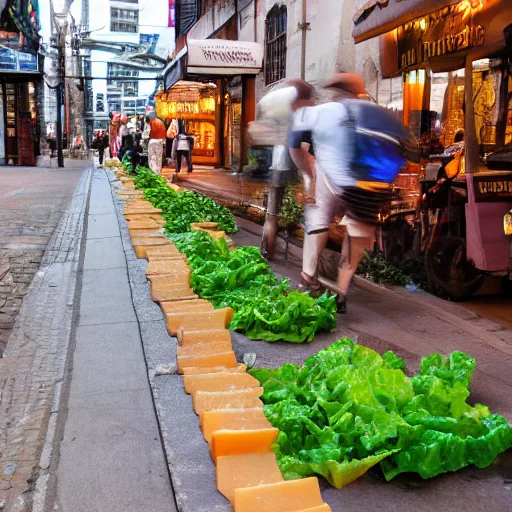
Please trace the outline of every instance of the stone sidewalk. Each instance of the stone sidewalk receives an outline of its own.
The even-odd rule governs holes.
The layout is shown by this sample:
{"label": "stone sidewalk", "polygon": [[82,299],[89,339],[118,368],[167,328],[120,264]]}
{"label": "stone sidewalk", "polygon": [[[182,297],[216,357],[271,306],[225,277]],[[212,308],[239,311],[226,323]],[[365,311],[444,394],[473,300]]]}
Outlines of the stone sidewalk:
{"label": "stone sidewalk", "polygon": [[0,167],[0,357],[5,348],[17,315],[29,286],[40,264],[47,244],[71,198],[83,171],[90,164],[86,161],[66,160],[64,169],[52,169],[32,167]]}
{"label": "stone sidewalk", "polygon": [[62,406],[57,423],[57,438],[54,445],[46,510],[65,512],[172,512],[176,509],[150,389],[141,339],[140,327],[136,317],[127,272],[127,259],[124,252],[110,185],[105,171],[98,169],[93,174],[90,202],[86,223],[85,253],[79,313],[76,323],[76,336],[69,362],[70,371],[64,381]]}
{"label": "stone sidewalk", "polygon": [[[41,511],[48,477],[49,459],[60,401],[60,392],[63,380],[69,344],[72,334],[76,309],[76,288],[79,272],[84,216],[88,200],[91,172],[82,167],[60,188],[62,177],[52,173],[75,173],[69,170],[12,169],[0,171],[6,183],[19,183],[2,196],[3,205],[16,209],[8,215],[15,224],[19,218],[32,223],[30,227],[20,221],[19,230],[22,239],[9,242],[3,248],[11,251],[10,243],[32,252],[34,244],[41,253],[39,269],[31,269],[33,277],[13,328],[3,357],[0,361],[0,511],[5,512]],[[68,208],[67,190],[80,179]],[[31,232],[45,234],[30,241],[25,237]],[[16,196],[22,197],[29,194],[24,203],[18,203]],[[39,212],[41,225],[31,218]],[[41,192],[37,195],[35,179],[39,181]],[[4,211],[3,218],[6,227],[10,225]],[[23,211],[23,204],[29,213]],[[54,193],[51,185],[56,185]]]}

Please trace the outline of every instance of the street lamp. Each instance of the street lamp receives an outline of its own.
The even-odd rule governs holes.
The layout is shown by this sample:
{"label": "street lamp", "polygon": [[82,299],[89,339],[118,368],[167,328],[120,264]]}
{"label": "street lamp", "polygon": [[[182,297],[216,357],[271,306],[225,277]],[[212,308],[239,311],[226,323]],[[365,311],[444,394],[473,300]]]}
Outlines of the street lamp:
{"label": "street lamp", "polygon": [[63,131],[62,128],[62,106],[63,88],[65,77],[65,42],[67,27],[67,20],[73,0],[51,0],[51,8],[53,16],[52,22],[56,24],[57,32],[58,70],[59,76],[59,83],[56,89],[57,117],[56,135],[57,137],[57,158],[59,167],[64,167],[64,162],[62,142]]}

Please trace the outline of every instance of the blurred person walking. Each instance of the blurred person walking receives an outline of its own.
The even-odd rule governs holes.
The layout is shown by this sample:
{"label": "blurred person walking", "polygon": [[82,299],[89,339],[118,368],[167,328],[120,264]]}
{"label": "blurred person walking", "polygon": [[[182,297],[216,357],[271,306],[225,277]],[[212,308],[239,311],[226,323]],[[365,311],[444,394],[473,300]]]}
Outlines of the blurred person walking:
{"label": "blurred person walking", "polygon": [[409,159],[418,159],[417,145],[411,133],[387,111],[369,102],[362,77],[354,73],[341,73],[331,78],[324,86],[331,101],[317,106],[300,108],[295,112],[290,134],[291,156],[297,166],[307,174],[311,174],[311,161],[308,150],[303,143],[311,137],[315,158],[315,203],[306,209],[306,232],[304,244],[303,269],[301,275],[303,286],[318,292],[322,288],[318,276],[318,264],[320,256],[327,244],[331,219],[337,214],[342,218],[341,224],[347,228],[347,234],[343,240],[342,255],[337,279],[338,303],[338,312],[346,313],[346,295],[361,258],[366,250],[373,248],[379,210],[391,200],[390,186],[400,169],[406,162],[406,154]]}
{"label": "blurred person walking", "polygon": [[192,157],[192,153],[194,142],[194,137],[186,133],[186,130],[183,122],[179,122],[179,130],[177,136],[174,138],[172,150],[172,158],[176,160],[176,173],[181,173],[182,161],[185,157],[187,168],[187,172],[190,173],[193,171]]}

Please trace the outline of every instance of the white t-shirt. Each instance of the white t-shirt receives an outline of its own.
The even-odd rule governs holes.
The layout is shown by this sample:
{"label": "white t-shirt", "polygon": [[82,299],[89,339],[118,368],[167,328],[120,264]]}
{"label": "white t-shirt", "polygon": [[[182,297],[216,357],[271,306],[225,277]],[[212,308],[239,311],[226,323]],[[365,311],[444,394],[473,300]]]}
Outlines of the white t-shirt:
{"label": "white t-shirt", "polygon": [[313,146],[317,168],[326,175],[331,185],[336,188],[355,185],[356,181],[348,172],[349,160],[344,149],[347,142],[340,127],[348,120],[348,111],[340,102],[331,102],[312,107],[305,107],[296,111],[292,120],[292,131],[310,131],[312,135]]}
{"label": "white t-shirt", "polygon": [[186,135],[180,134],[177,137],[177,148],[175,148],[179,151],[189,151],[190,149],[190,144]]}

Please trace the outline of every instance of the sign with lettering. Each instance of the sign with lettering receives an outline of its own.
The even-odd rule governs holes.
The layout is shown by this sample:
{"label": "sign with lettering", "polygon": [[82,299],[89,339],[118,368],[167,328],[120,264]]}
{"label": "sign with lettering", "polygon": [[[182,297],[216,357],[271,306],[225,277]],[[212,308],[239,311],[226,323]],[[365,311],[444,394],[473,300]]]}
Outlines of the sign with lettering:
{"label": "sign with lettering", "polygon": [[505,174],[491,176],[487,175],[480,176],[476,175],[474,178],[475,196],[475,200],[478,202],[491,202],[508,201],[512,202],[512,174]]}
{"label": "sign with lettering", "polygon": [[474,18],[479,9],[471,6],[470,2],[465,0],[458,4],[449,6],[398,27],[397,31],[398,63],[401,70],[420,65],[432,58],[464,51],[484,44],[485,35],[483,27],[475,23]]}
{"label": "sign with lettering", "polygon": [[188,58],[187,63],[187,71],[190,73],[197,73],[215,75],[257,74],[261,70],[263,58],[263,51],[262,47],[259,43],[239,41],[234,41],[215,39],[209,39],[205,40],[187,40],[187,47]]}

